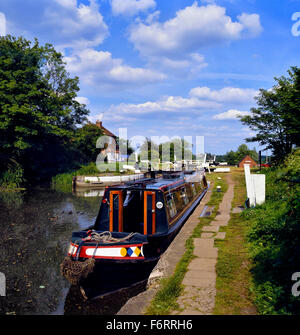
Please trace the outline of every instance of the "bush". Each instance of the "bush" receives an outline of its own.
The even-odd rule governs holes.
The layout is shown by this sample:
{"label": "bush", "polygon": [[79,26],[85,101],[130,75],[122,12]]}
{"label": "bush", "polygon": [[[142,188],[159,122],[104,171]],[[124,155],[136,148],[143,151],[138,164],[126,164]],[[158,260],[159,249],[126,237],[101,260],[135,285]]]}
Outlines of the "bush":
{"label": "bush", "polygon": [[291,278],[293,273],[300,271],[300,227],[299,222],[300,206],[299,202],[300,194],[299,175],[300,177],[300,150],[298,149],[287,158],[284,164],[275,168],[265,170],[267,187],[266,200],[265,204],[244,212],[245,217],[249,222],[249,230],[248,237],[250,244],[250,250],[255,265],[253,269],[253,289],[255,293],[257,306],[260,313],[265,314],[300,314],[300,301],[291,294],[291,288],[293,284]]}

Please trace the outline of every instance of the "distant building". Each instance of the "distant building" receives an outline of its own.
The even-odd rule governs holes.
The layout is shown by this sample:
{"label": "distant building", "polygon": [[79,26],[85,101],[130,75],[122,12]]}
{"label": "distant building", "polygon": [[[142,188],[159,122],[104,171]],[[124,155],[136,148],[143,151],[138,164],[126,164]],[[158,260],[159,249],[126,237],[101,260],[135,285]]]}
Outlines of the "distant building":
{"label": "distant building", "polygon": [[240,161],[239,166],[239,168],[244,168],[244,164],[246,164],[250,165],[250,168],[256,167],[258,166],[257,162],[248,155],[247,155]]}
{"label": "distant building", "polygon": [[111,138],[106,149],[102,149],[102,153],[107,155],[107,161],[110,162],[115,162],[120,160],[119,147],[117,143],[117,136],[115,135],[103,126],[101,121],[97,120],[96,122],[96,126],[102,130],[103,134],[103,135],[107,136]]}

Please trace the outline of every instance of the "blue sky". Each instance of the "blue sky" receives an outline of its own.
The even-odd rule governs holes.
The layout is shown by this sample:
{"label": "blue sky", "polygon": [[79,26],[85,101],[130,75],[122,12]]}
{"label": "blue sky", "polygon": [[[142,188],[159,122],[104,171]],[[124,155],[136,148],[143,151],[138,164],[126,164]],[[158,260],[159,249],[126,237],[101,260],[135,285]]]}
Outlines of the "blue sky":
{"label": "blue sky", "polygon": [[11,34],[32,40],[36,36],[41,44],[51,43],[64,55],[67,69],[72,76],[80,76],[79,102],[86,103],[91,112],[91,121],[102,119],[104,126],[117,134],[119,128],[127,128],[129,137],[140,135],[147,136],[205,136],[205,151],[220,154],[238,147],[248,137],[252,135],[251,131],[236,118],[236,114],[248,114],[251,107],[255,107],[254,97],[260,88],[270,89],[275,83],[274,77],[285,75],[290,66],[299,66],[300,42],[300,13],[300,0],[198,0],[81,0],[0,0],[0,35]]}

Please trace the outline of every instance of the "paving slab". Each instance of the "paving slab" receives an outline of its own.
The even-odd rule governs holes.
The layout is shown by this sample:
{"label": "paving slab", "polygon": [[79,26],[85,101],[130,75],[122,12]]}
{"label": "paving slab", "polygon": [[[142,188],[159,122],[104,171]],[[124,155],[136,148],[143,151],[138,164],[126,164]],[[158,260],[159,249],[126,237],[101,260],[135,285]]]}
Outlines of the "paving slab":
{"label": "paving slab", "polygon": [[198,257],[204,258],[217,259],[218,255],[218,250],[217,248],[213,248],[207,249],[196,247],[194,250],[194,255]]}
{"label": "paving slab", "polygon": [[214,233],[202,233],[201,236],[201,238],[212,238],[214,235]]}
{"label": "paving slab", "polygon": [[224,240],[226,236],[226,232],[218,232],[215,237],[215,239],[219,239]]}
{"label": "paving slab", "polygon": [[245,209],[246,208],[238,207],[237,208],[233,208],[232,211],[232,213],[237,214],[238,213],[242,213]]}
{"label": "paving slab", "polygon": [[214,246],[214,239],[209,239],[205,238],[207,239],[201,238],[195,238],[194,241],[194,246],[198,248],[200,247],[201,248],[213,248]]}
{"label": "paving slab", "polygon": [[214,226],[210,225],[211,226],[204,226],[202,229],[203,232],[217,232],[219,231],[219,227],[218,226]]}
{"label": "paving slab", "polygon": [[216,273],[213,271],[205,271],[193,270],[189,270],[186,274],[184,278],[188,279],[191,278],[195,278],[201,282],[202,280],[206,280],[215,281],[216,279]]}
{"label": "paving slab", "polygon": [[226,203],[224,204],[220,204],[219,208],[218,209],[218,213],[229,212],[231,209],[232,208],[231,203]]}
{"label": "paving slab", "polygon": [[225,213],[221,214],[215,215],[217,216],[213,219],[216,221],[229,221],[230,219],[230,215],[226,213],[226,214]]}
{"label": "paving slab", "polygon": [[188,270],[192,270],[207,271],[215,271],[215,269],[217,261],[216,259],[208,258],[194,258],[190,263],[188,267]]}
{"label": "paving slab", "polygon": [[202,288],[207,288],[214,287],[215,285],[215,281],[210,278],[203,278],[201,279],[197,278],[185,277],[182,282],[182,284],[188,286],[192,286]]}
{"label": "paving slab", "polygon": [[212,226],[216,226],[220,227],[222,226],[226,226],[228,225],[228,221],[226,220],[221,220],[223,221],[219,220],[221,221],[213,221],[209,224]]}

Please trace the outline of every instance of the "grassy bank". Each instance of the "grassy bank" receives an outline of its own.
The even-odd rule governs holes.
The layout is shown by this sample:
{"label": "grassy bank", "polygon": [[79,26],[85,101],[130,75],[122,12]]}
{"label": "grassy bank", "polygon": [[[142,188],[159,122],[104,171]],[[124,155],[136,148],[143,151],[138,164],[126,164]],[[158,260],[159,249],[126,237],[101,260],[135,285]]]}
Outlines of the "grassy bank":
{"label": "grassy bank", "polygon": [[300,302],[299,297],[294,297],[291,291],[292,287],[296,282],[291,280],[293,274],[300,271],[300,227],[299,223],[300,213],[300,187],[299,183],[300,175],[300,151],[299,149],[286,159],[285,163],[275,168],[263,170],[266,175],[266,203],[255,208],[247,210],[243,215],[243,219],[247,221],[249,229],[248,234],[248,238],[250,245],[250,250],[254,265],[252,269],[253,276],[252,289],[254,296],[254,300],[260,314],[300,314]]}
{"label": "grassy bank", "polygon": [[20,165],[15,162],[11,162],[13,163],[9,166],[7,170],[0,173],[0,191],[2,192],[7,191],[5,192],[12,191],[17,191],[24,188],[21,188],[24,182],[23,173],[23,171]]}
{"label": "grassy bank", "polygon": [[[217,291],[216,293],[214,314],[221,315],[234,315],[255,314],[257,313],[253,303],[250,291],[251,275],[250,270],[252,265],[247,243],[247,229],[248,223],[241,213],[232,214],[227,227],[221,227],[220,231],[226,231],[226,239],[216,241],[215,244],[218,249],[218,260],[216,268],[217,275],[216,286]],[[243,205],[246,199],[246,191],[244,171],[240,169],[232,169],[232,177],[235,183],[234,192],[234,196],[232,204],[233,208]]]}
{"label": "grassy bank", "polygon": [[[72,180],[74,176],[84,175],[85,176],[96,176],[112,174],[113,175],[119,175],[121,167],[119,163],[112,163],[104,164],[100,169],[104,172],[100,172],[95,163],[92,162],[87,165],[83,166],[82,165],[79,169],[56,175],[51,180],[51,186],[55,189],[63,191],[69,191],[72,186]],[[130,173],[132,172],[127,172]]]}
{"label": "grassy bank", "polygon": [[[195,256],[193,254],[194,248],[193,239],[201,236],[202,227],[210,223],[215,217],[217,213],[218,207],[227,189],[227,184],[225,183],[224,176],[216,174],[207,175],[207,179],[212,182],[212,194],[210,200],[207,204],[209,206],[215,206],[212,214],[210,217],[206,217],[199,219],[199,223],[185,243],[185,247],[186,251],[176,267],[174,273],[171,277],[162,279],[160,283],[160,287],[154,298],[147,309],[145,314],[150,315],[168,315],[173,311],[178,309],[177,299],[182,293],[184,288],[182,284],[183,279],[187,271],[188,265]],[[216,187],[217,185],[221,186],[222,191],[217,193]],[[217,178],[221,176],[221,180]]]}
{"label": "grassy bank", "polygon": [[[261,173],[266,174],[266,201],[263,205],[247,210],[240,214],[231,214],[229,225],[225,228],[226,234],[226,240],[216,242],[219,252],[217,267],[217,280],[216,285],[217,291],[214,314],[266,314],[270,315],[283,314],[296,315],[300,314],[300,299],[292,294],[292,286],[297,282],[292,280],[292,275],[300,271],[300,227],[299,223],[300,211],[300,187],[299,183],[300,171],[300,149],[290,155],[282,165],[269,169],[263,169]],[[236,181],[233,207],[243,204],[246,198],[246,191],[243,171],[234,170],[233,176]],[[252,171],[252,173],[259,173],[259,171]]]}
{"label": "grassy bank", "polygon": [[72,170],[72,171],[56,175],[56,176],[52,177],[51,182],[51,187],[55,189],[63,191],[63,190],[67,190],[69,191],[72,187],[72,180],[74,176],[81,175],[97,175],[99,174],[99,170],[97,168],[95,163],[91,161],[91,163],[76,170]]}

